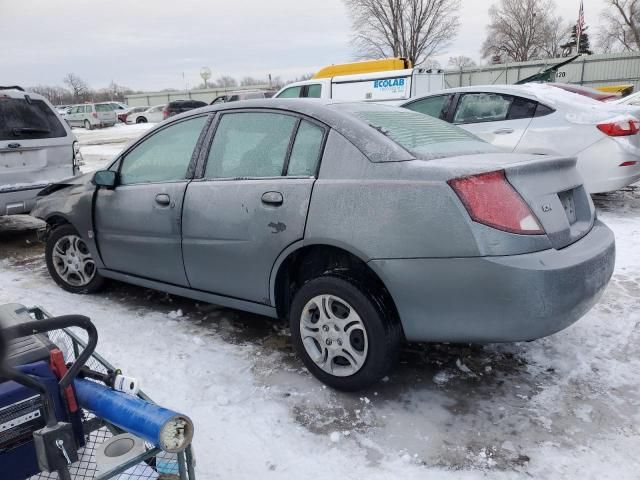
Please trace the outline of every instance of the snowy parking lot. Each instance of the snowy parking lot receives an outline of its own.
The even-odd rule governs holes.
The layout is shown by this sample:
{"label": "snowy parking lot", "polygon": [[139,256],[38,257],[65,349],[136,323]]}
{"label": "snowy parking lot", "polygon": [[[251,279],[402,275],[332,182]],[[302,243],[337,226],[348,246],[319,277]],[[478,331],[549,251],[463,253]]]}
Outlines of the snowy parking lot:
{"label": "snowy parking lot", "polygon": [[[71,295],[55,285],[46,270],[42,243],[36,237],[41,224],[27,216],[0,217],[0,304],[13,302],[41,306],[53,314],[81,313],[92,318],[100,333],[98,351],[130,375],[141,378],[144,390],[160,403],[190,415],[196,424],[195,447],[199,478],[295,478],[334,479],[338,478],[519,479],[637,479],[640,466],[640,277],[640,186],[594,197],[599,217],[614,230],[618,244],[615,274],[598,305],[580,321],[556,335],[529,343],[480,345],[429,344],[404,346],[399,366],[380,385],[359,394],[337,393],[323,386],[308,373],[293,352],[285,323],[115,282],[103,293],[87,296]],[[84,172],[102,168],[131,140],[153,125],[143,124],[88,131],[76,129],[85,161]]]}

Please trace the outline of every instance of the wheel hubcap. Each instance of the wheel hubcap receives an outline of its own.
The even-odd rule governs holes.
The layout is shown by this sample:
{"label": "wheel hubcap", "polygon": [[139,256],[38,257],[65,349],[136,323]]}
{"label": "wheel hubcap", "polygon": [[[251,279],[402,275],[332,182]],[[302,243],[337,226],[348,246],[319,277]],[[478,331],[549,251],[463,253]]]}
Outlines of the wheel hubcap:
{"label": "wheel hubcap", "polygon": [[304,307],[300,322],[300,331],[303,344],[307,353],[317,366],[327,373],[336,376],[349,376],[354,374],[362,368],[367,357],[368,347],[368,341],[365,326],[357,312],[347,302],[336,296],[330,295],[320,295],[311,299]]}
{"label": "wheel hubcap", "polygon": [[95,276],[96,272],[96,267],[94,262],[84,241],[78,235],[67,235],[57,240],[54,246],[52,257],[54,267],[58,275],[66,282],[70,285],[80,287],[85,286],[91,282]]}

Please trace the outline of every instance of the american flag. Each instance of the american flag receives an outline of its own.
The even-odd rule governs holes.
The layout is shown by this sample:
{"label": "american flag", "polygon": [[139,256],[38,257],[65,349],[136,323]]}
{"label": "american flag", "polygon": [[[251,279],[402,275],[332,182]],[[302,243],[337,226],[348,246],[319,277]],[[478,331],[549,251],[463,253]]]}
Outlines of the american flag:
{"label": "american flag", "polygon": [[583,1],[581,0],[580,4],[578,20],[576,26],[576,31],[578,46],[579,44],[581,35],[582,35],[584,29],[585,23],[584,16]]}

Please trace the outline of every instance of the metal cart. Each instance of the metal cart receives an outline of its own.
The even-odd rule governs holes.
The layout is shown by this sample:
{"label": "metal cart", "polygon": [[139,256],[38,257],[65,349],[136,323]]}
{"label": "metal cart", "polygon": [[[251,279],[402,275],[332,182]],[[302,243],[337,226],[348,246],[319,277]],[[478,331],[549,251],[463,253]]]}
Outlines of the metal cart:
{"label": "metal cart", "polygon": [[[159,448],[147,443],[145,453],[105,473],[98,474],[95,453],[98,446],[111,437],[125,432],[110,423],[87,412],[83,412],[82,422],[87,444],[79,450],[79,461],[72,464],[69,468],[72,480],[105,480],[109,479],[132,480],[195,480],[194,467],[195,463],[192,449],[189,445],[185,451],[174,454],[166,453]],[[74,362],[87,346],[87,342],[69,329],[65,328],[48,332],[49,337],[63,353],[66,362]],[[115,367],[94,351],[85,364],[92,370],[100,372],[115,371]],[[29,309],[30,314],[36,321],[52,318],[43,308],[37,307]],[[57,473],[40,473],[27,480],[58,479]],[[141,391],[137,395],[148,402],[153,401]]]}

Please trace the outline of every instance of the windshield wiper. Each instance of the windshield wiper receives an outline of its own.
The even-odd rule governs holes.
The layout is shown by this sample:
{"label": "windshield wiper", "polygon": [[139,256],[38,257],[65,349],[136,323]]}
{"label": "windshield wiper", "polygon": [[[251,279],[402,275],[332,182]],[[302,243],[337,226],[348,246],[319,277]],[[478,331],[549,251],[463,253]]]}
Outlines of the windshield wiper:
{"label": "windshield wiper", "polygon": [[21,134],[28,133],[42,133],[46,134],[51,132],[51,130],[45,128],[29,127],[14,127],[12,130],[14,136],[20,136]]}

